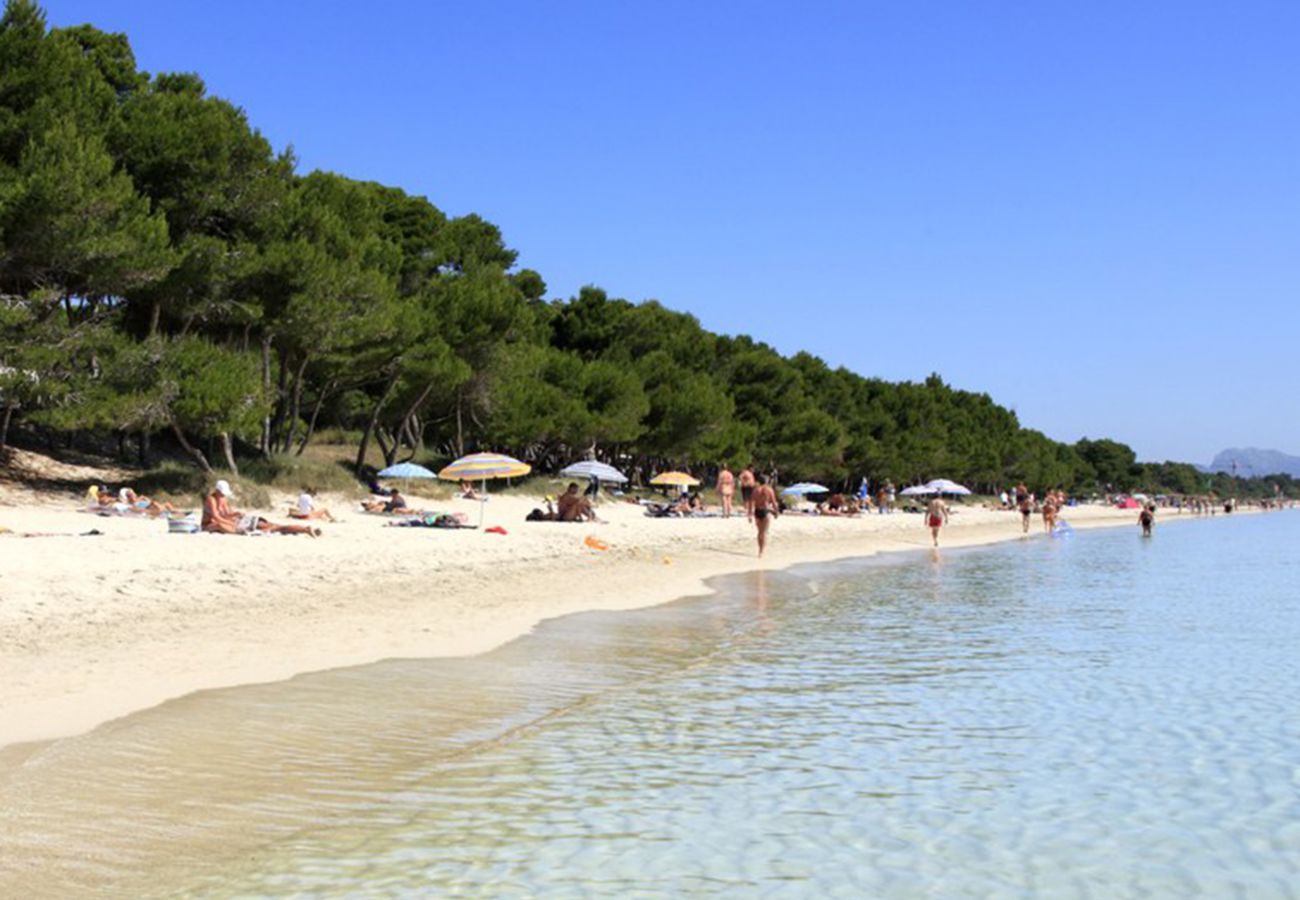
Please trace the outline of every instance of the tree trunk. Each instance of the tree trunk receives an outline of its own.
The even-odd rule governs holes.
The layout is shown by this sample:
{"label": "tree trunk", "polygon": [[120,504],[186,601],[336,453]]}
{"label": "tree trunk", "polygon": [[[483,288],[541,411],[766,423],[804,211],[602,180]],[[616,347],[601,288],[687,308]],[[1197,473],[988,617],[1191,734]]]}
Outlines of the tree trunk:
{"label": "tree trunk", "polygon": [[313,435],[316,427],[319,415],[325,401],[334,389],[335,382],[331,381],[318,395],[307,429],[296,451],[296,456],[301,456]]}
{"label": "tree trunk", "polygon": [[374,408],[370,419],[363,433],[355,465],[355,470],[358,476],[364,471],[365,460],[371,435],[375,432],[380,415],[399,379],[399,373],[394,372],[391,376]]}
{"label": "tree trunk", "polygon": [[281,444],[281,437],[288,409],[288,382],[289,374],[288,359],[285,353],[279,352],[279,367],[277,391],[274,415],[271,425],[271,434],[270,447],[277,450]]}
{"label": "tree trunk", "polygon": [[223,431],[220,435],[223,453],[227,466],[233,475],[238,476],[239,472],[234,455],[231,437],[229,432]]}
{"label": "tree trunk", "polygon": [[[269,397],[271,390],[270,354],[271,344],[271,339],[269,335],[263,337],[261,344],[261,362],[264,397]],[[270,459],[270,445],[271,419],[269,412],[263,416],[261,433],[259,441],[259,450],[263,458]]]}
{"label": "tree trunk", "polygon": [[300,414],[302,390],[305,370],[308,364],[308,358],[304,357],[294,374],[290,412],[284,441],[282,447],[283,452],[287,452],[291,449],[296,433]]}
{"label": "tree trunk", "polygon": [[150,434],[146,431],[142,431],[138,437],[138,454],[139,464],[144,467],[150,466]]}
{"label": "tree trunk", "polygon": [[398,442],[397,436],[395,434],[391,444],[387,441],[385,430],[382,426],[377,426],[375,430],[375,437],[385,461],[385,466],[390,466],[394,464]]}
{"label": "tree trunk", "polygon": [[3,418],[0,422],[0,450],[7,448],[7,437],[13,411],[16,406],[16,400],[10,399],[6,401]]}
{"label": "tree trunk", "polygon": [[160,327],[161,307],[161,300],[155,299],[151,306],[150,315],[149,329],[148,333],[151,338],[157,336]]}
{"label": "tree trunk", "polygon": [[462,412],[462,392],[457,390],[456,411],[456,458],[460,458],[464,456],[463,417]]}
{"label": "tree trunk", "polygon": [[209,474],[213,471],[204,453],[197,447],[189,443],[177,423],[173,421],[169,424],[173,433],[181,447],[197,461],[204,473]]}
{"label": "tree trunk", "polygon": [[[401,441],[402,437],[406,436],[413,451],[412,457],[420,440],[413,428],[413,422],[416,417],[416,411],[424,402],[435,386],[435,382],[431,381],[417,398],[407,409],[401,419],[401,426],[395,436],[395,444]],[[396,445],[393,452],[395,457]]]}

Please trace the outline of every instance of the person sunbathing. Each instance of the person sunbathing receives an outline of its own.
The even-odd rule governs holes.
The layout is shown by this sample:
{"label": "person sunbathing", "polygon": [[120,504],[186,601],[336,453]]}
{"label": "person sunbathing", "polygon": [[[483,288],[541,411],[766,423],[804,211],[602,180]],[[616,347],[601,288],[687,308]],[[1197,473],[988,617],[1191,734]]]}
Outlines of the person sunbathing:
{"label": "person sunbathing", "polygon": [[106,485],[92,485],[86,492],[86,509],[90,511],[113,511],[116,501]]}
{"label": "person sunbathing", "polygon": [[473,488],[471,482],[464,482],[461,494],[461,499],[474,500],[479,500],[480,496]]}
{"label": "person sunbathing", "polygon": [[558,521],[558,515],[553,505],[553,498],[549,496],[544,497],[545,509],[535,508],[525,517],[525,521]]}
{"label": "person sunbathing", "polygon": [[140,512],[154,518],[164,515],[169,515],[179,512],[169,503],[156,501],[149,497],[139,495],[132,489],[128,487],[122,487],[119,492],[118,498],[120,503],[124,505],[131,511]]}
{"label": "person sunbathing", "polygon": [[417,512],[410,508],[406,500],[400,493],[398,489],[394,488],[386,500],[373,500],[363,502],[362,506],[367,512],[374,513],[397,514],[413,514]]}
{"label": "person sunbathing", "polygon": [[213,491],[204,498],[201,528],[203,532],[226,534],[250,534],[256,532],[287,534],[305,534],[317,538],[321,533],[319,528],[295,525],[276,525],[258,516],[241,513],[230,508],[228,498],[233,496],[228,482],[221,480],[216,483]]}
{"label": "person sunbathing", "polygon": [[557,512],[558,520],[566,522],[583,521],[602,522],[596,515],[589,499],[581,494],[577,482],[569,483],[568,488],[565,493],[560,495],[557,502]]}
{"label": "person sunbathing", "polygon": [[289,514],[291,518],[310,520],[322,519],[332,523],[336,521],[330,512],[326,509],[317,509],[314,502],[315,489],[309,488],[304,488],[297,501],[296,507],[290,510]]}

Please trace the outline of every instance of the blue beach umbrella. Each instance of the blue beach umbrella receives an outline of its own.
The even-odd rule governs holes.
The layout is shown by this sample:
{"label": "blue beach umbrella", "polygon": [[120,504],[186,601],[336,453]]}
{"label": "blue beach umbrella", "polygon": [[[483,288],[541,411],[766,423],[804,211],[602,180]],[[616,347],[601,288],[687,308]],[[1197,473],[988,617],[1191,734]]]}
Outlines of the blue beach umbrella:
{"label": "blue beach umbrella", "polygon": [[388,467],[378,472],[378,477],[387,478],[400,478],[404,479],[419,478],[433,478],[437,477],[431,470],[419,465],[407,462]]}

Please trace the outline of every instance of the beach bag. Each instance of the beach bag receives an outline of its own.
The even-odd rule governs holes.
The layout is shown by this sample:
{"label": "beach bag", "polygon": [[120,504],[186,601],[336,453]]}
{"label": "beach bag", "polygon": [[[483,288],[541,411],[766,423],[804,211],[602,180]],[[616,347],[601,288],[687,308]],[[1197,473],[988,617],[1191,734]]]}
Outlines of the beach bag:
{"label": "beach bag", "polygon": [[200,532],[200,523],[194,516],[185,516],[187,517],[173,518],[168,520],[168,533],[173,534],[192,534]]}

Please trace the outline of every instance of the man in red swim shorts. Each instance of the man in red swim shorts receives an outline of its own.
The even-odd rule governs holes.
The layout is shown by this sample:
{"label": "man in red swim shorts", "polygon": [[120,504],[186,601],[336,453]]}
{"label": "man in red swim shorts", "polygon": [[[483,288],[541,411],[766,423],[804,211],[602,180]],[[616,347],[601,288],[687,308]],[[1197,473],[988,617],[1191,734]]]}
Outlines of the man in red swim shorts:
{"label": "man in red swim shorts", "polygon": [[948,522],[949,516],[949,510],[946,504],[942,499],[940,495],[936,495],[929,503],[926,510],[926,523],[932,533],[934,547],[938,548],[938,543],[940,528]]}

